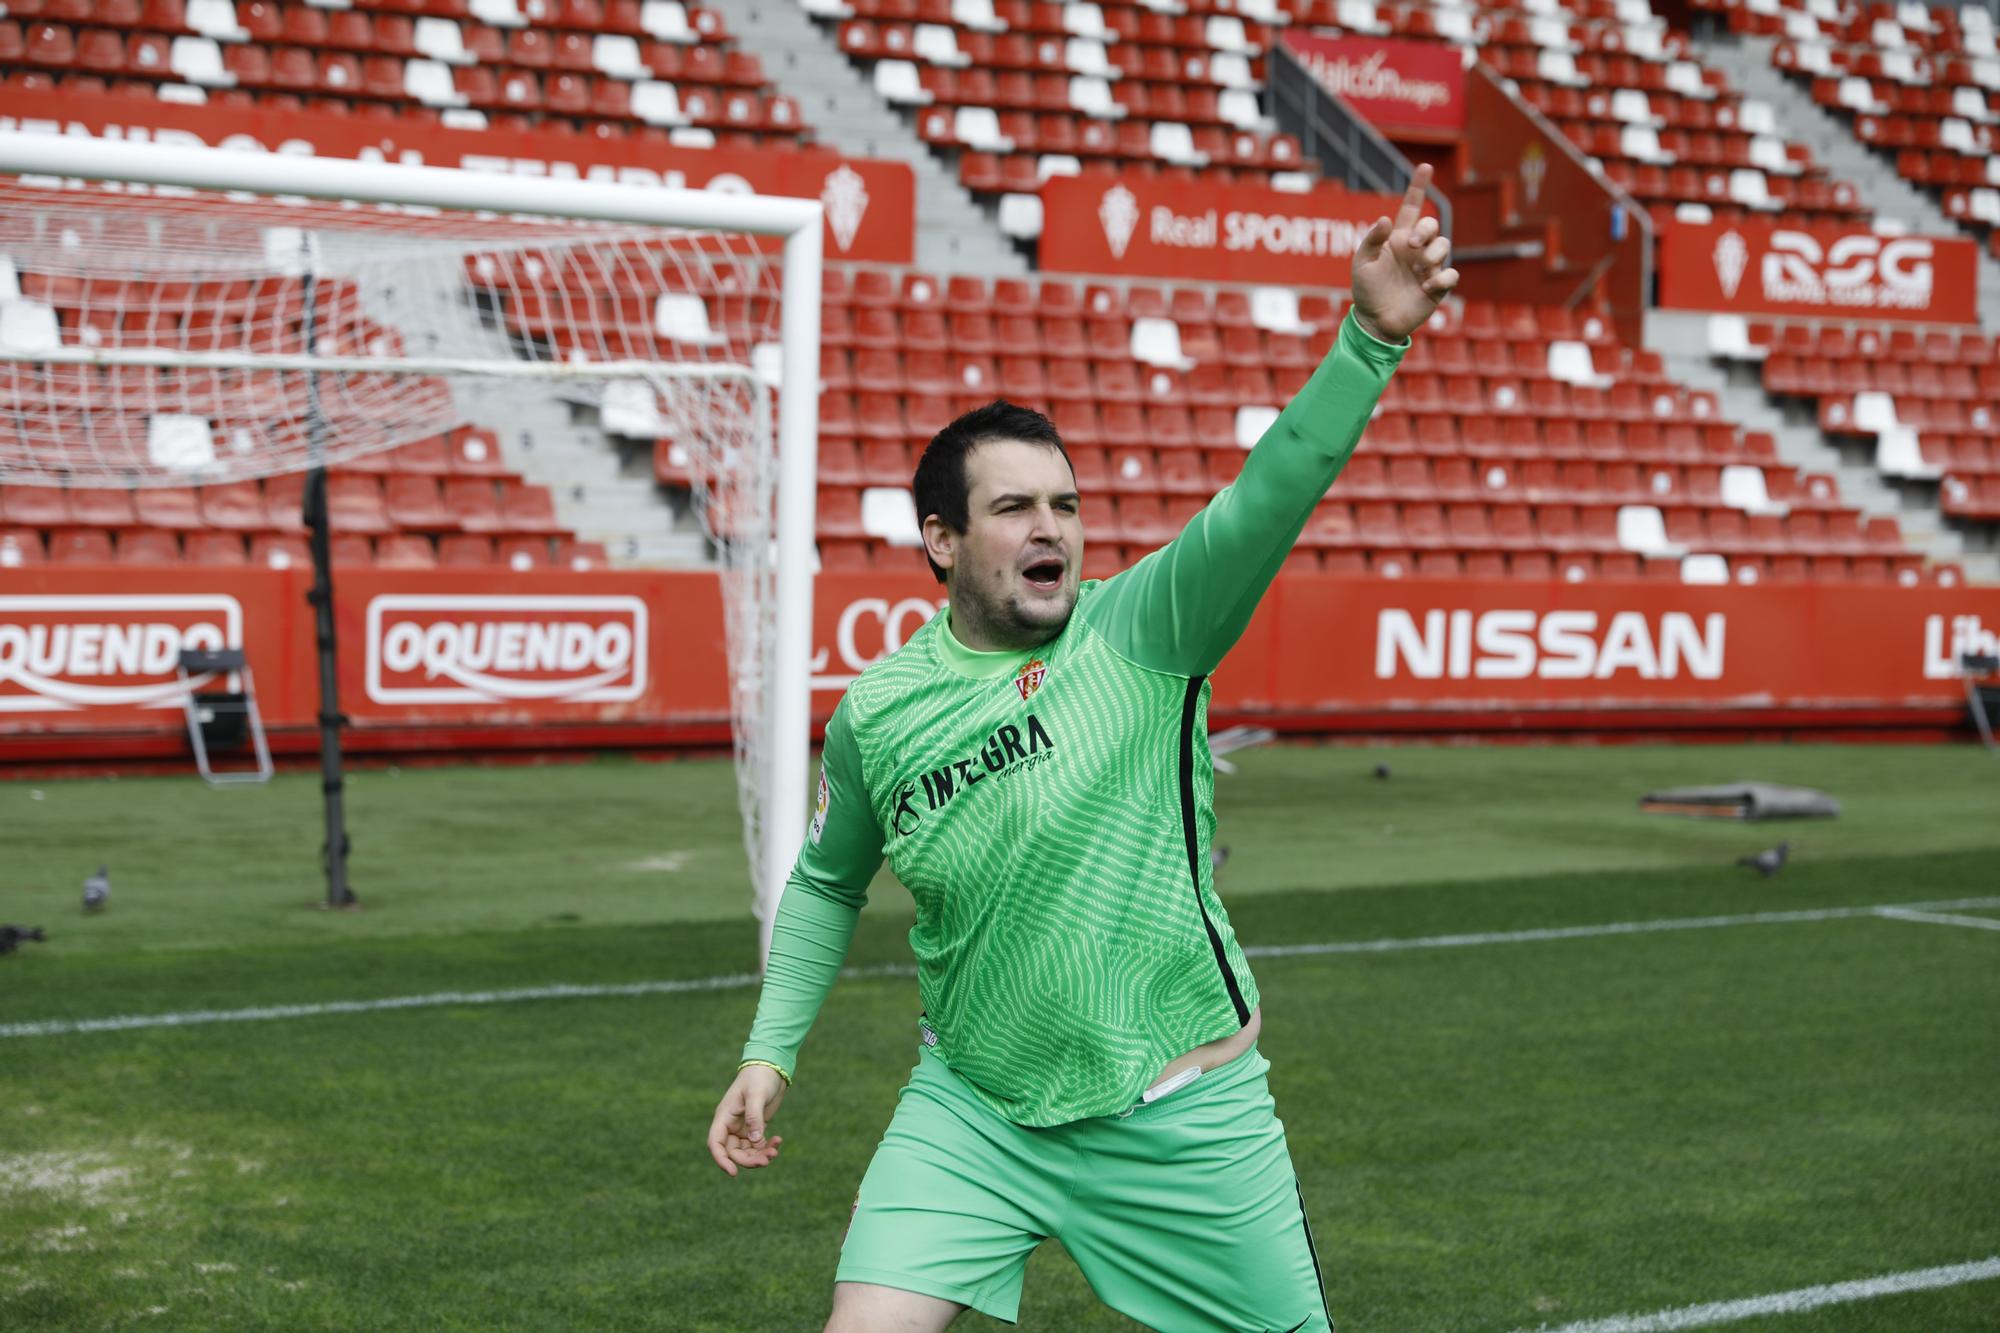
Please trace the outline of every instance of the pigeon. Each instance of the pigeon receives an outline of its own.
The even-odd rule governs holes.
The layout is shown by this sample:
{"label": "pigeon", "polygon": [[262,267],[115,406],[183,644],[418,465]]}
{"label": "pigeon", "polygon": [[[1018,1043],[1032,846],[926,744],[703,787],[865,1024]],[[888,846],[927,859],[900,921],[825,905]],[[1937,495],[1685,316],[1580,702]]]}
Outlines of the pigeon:
{"label": "pigeon", "polygon": [[101,865],[97,873],[83,881],[83,906],[86,913],[99,911],[107,906],[110,893],[110,883],[108,877],[108,867]]}
{"label": "pigeon", "polygon": [[0,957],[13,952],[22,941],[45,942],[45,936],[42,928],[33,928],[9,924],[0,924]]}
{"label": "pigeon", "polygon": [[1739,857],[1736,864],[1756,869],[1765,879],[1775,876],[1785,865],[1793,844],[1788,839],[1774,847],[1750,856]]}
{"label": "pigeon", "polygon": [[1388,763],[1377,763],[1374,768],[1373,772],[1374,776],[1377,780],[1388,780],[1392,774]]}
{"label": "pigeon", "polygon": [[1230,847],[1226,845],[1213,846],[1210,853],[1211,867],[1213,871],[1219,871],[1226,862],[1230,854]]}

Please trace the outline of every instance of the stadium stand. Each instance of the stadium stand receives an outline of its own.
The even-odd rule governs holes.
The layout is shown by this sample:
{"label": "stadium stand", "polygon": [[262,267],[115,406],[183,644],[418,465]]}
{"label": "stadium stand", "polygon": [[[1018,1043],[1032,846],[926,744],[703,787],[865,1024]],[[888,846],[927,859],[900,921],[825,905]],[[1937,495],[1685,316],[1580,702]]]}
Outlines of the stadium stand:
{"label": "stadium stand", "polygon": [[[1268,45],[1292,23],[1471,46],[1655,216],[1867,219],[1854,186],[1828,177],[1758,102],[1741,97],[1641,0],[1473,7],[1321,0],[1165,7],[1005,0],[800,0],[972,192],[991,198],[1033,193],[1047,177],[1111,165],[1179,178],[1305,186],[1318,171],[1259,105]],[[1657,354],[1621,344],[1598,313],[1474,300],[1450,304],[1390,387],[1363,453],[1308,527],[1293,567],[1351,573],[1712,580],[1719,555],[1728,579],[1916,579],[1925,566],[1888,520],[1843,505],[1833,478],[1783,464],[1769,436],[1724,421],[1715,396],[1670,381]],[[956,412],[999,394],[1053,412],[1094,505],[1091,573],[1110,571],[1160,544],[1239,469],[1243,450],[1326,350],[1343,312],[1325,296],[1297,295],[1295,316],[1273,317],[1243,287],[1004,277],[833,265],[826,274],[821,375],[821,559],[825,568],[895,568],[918,560],[907,482],[920,444]],[[810,142],[804,118],[715,11],[670,0],[437,0],[336,9],[272,0],[27,0],[0,18],[0,58],[8,84],[660,141],[775,146]],[[604,561],[604,551],[562,530],[549,492],[505,466],[499,438],[469,426],[341,471],[332,489],[343,560],[406,568]],[[302,563],[297,482],[282,480],[124,496],[12,486],[0,494],[0,559]],[[1762,330],[1767,391],[1812,399],[1828,432],[1849,433],[1889,395],[1891,425],[1923,427],[1916,462],[1944,477],[1947,513],[1989,515],[1995,495],[1991,348],[1954,343],[1948,365],[1927,354],[1843,357],[1796,352],[1793,330]],[[633,292],[604,273],[567,275],[634,356],[705,331],[701,293]],[[59,286],[22,273],[22,297],[52,306],[67,338],[193,346],[229,334],[164,313],[84,329]],[[562,356],[575,341],[570,312],[515,289],[500,311],[515,338]],[[1911,44],[1977,83],[1983,49],[1969,28],[1908,24]],[[606,412],[605,431],[646,441],[659,487],[685,493],[693,482],[675,442]],[[47,371],[47,411],[89,392]],[[222,404],[190,405],[217,432],[232,428]],[[1959,151],[1957,130],[1924,152]],[[1822,30],[1854,38],[1861,17]],[[1730,22],[1773,21],[1739,6]],[[1971,114],[1962,81],[1949,106]],[[361,341],[395,331],[356,324]]]}
{"label": "stadium stand", "polygon": [[[1713,397],[1666,381],[1656,355],[1619,346],[1601,321],[1558,309],[1471,302],[1450,307],[1393,383],[1361,454],[1308,529],[1293,567],[1354,572],[1680,578],[1685,554],[1722,554],[1738,581],[1803,577],[1878,579],[1915,576],[1923,562],[1904,546],[1892,519],[1868,520],[1840,504],[1830,477],[1801,476],[1778,461],[1770,439],[1720,421]],[[1202,499],[1234,478],[1245,449],[1330,344],[1342,311],[1325,297],[1300,300],[1309,335],[1257,328],[1244,290],[952,276],[834,268],[827,280],[821,400],[821,557],[832,568],[896,567],[915,560],[913,517],[870,522],[869,496],[905,486],[922,443],[956,413],[998,394],[1052,412],[1065,433],[1083,490],[1105,498],[1092,508],[1091,571],[1110,571],[1168,540]],[[1143,321],[1170,321],[1192,369],[1152,365],[1134,350]],[[656,473],[665,485],[686,485],[667,440],[656,445]]]}
{"label": "stadium stand", "polygon": [[1992,13],[1982,6],[1949,7],[1902,4],[1835,5],[1798,0],[1696,0],[1696,7],[1720,15],[1732,31],[1776,38],[1772,63],[1809,86],[1815,102],[1844,118],[1858,139],[1887,155],[1902,178],[1933,191],[1947,214],[1985,235],[1994,255],[2000,252],[2000,63]]}
{"label": "stadium stand", "polygon": [[1445,42],[1476,50],[1582,150],[1603,161],[1612,180],[1656,211],[1691,205],[1723,217],[1763,213],[1843,220],[1867,215],[1851,183],[1829,179],[1804,145],[1781,137],[1768,106],[1738,97],[1643,2],[1600,0],[1574,5],[1378,6],[1367,0],[1307,0],[1234,7],[1196,5],[1188,14],[1134,4],[866,0],[853,6],[811,2],[805,8],[838,27],[841,49],[869,66],[876,89],[889,104],[913,111],[921,137],[935,148],[956,151],[960,183],[982,195],[1033,195],[1048,176],[1113,166],[1232,181],[1305,183],[1318,173],[1291,136],[1277,133],[1259,105],[1266,50],[1280,29],[1297,24]]}
{"label": "stadium stand", "polygon": [[808,136],[795,100],[772,90],[757,55],[740,49],[715,11],[670,0],[573,0],[531,5],[532,20],[511,0],[438,0],[418,6],[382,3],[335,9],[277,0],[108,0],[100,5],[27,0],[0,17],[0,62],[10,86],[135,94],[221,105],[305,109],[424,123],[622,137],[697,145],[791,143]]}
{"label": "stadium stand", "polygon": [[1760,360],[1763,388],[1773,401],[1804,403],[1828,438],[1850,439],[1873,451],[1874,467],[1887,478],[1938,485],[1941,510],[1949,517],[1977,522],[2000,518],[2000,494],[1992,484],[2000,475],[2000,341],[1985,333],[1924,331],[1906,328],[1759,322],[1746,323],[1740,339],[1727,335],[1719,341],[1739,360]]}

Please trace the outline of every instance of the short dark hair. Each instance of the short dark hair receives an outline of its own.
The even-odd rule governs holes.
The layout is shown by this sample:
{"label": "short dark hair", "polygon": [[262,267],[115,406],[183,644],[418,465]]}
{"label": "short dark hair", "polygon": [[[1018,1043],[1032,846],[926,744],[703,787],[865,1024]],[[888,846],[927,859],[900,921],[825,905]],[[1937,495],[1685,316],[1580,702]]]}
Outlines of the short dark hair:
{"label": "short dark hair", "polygon": [[[1015,440],[1054,448],[1068,465],[1070,459],[1053,422],[1041,412],[1003,400],[998,400],[964,413],[937,433],[922,452],[913,481],[913,496],[919,521],[935,513],[952,532],[964,534],[969,521],[969,486],[965,458],[980,444],[1004,440]],[[925,554],[937,581],[945,582],[945,571]]]}

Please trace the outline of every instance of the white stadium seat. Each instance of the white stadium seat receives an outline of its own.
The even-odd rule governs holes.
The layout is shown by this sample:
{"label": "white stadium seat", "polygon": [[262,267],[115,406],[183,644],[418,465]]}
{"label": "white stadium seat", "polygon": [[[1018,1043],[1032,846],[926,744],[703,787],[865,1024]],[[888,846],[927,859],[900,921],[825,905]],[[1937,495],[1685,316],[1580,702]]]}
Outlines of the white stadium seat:
{"label": "white stadium seat", "polygon": [[641,9],[640,24],[643,30],[656,39],[681,44],[694,44],[700,39],[688,24],[686,12],[679,0],[644,0]]}
{"label": "white stadium seat", "polygon": [[187,0],[183,15],[187,28],[198,35],[220,42],[242,42],[248,40],[249,34],[238,21],[233,0]]}
{"label": "white stadium seat", "polygon": [[932,100],[932,95],[922,87],[916,63],[905,60],[883,60],[876,63],[873,73],[873,81],[876,92],[893,105],[928,105]]}
{"label": "white stadium seat", "polygon": [[1654,505],[1622,505],[1617,512],[1617,539],[1621,548],[1646,555],[1676,557],[1684,554],[1684,549],[1668,539],[1661,510]]}
{"label": "white stadium seat", "polygon": [[424,59],[409,59],[404,65],[404,90],[406,95],[431,107],[461,107],[467,104],[463,95],[457,90],[450,66],[436,61]]}
{"label": "white stadium seat", "polygon": [[1039,194],[1008,193],[1001,196],[998,212],[998,223],[1003,233],[1015,239],[1032,240],[1041,236],[1044,220],[1043,204]]}
{"label": "white stadium seat", "polygon": [[953,27],[936,24],[920,24],[915,27],[912,40],[912,53],[929,64],[956,68],[969,65],[972,59],[958,47]]}
{"label": "white stadium seat", "polygon": [[413,41],[416,50],[423,56],[446,64],[467,65],[474,63],[474,58],[464,45],[462,30],[457,22],[443,18],[421,17],[415,21]]}
{"label": "white stadium seat", "polygon": [[1237,408],[1234,424],[1235,440],[1241,449],[1253,448],[1279,416],[1279,408],[1260,405],[1247,405]]}
{"label": "white stadium seat", "polygon": [[634,84],[630,96],[630,107],[634,115],[649,124],[660,126],[686,125],[687,117],[680,107],[677,88],[673,83],[659,80],[643,79]]}
{"label": "white stadium seat", "polygon": [[872,487],[864,489],[861,498],[861,525],[866,534],[900,547],[920,547],[923,543],[913,497],[909,489],[897,487]]}
{"label": "white stadium seat", "polygon": [[636,39],[629,36],[598,34],[592,40],[592,64],[599,72],[612,77],[634,81],[647,78],[647,71],[640,57],[640,52]]}
{"label": "white stadium seat", "polygon": [[1195,363],[1182,352],[1178,325],[1173,320],[1159,317],[1139,317],[1134,320],[1130,336],[1130,351],[1133,359],[1145,364],[1184,370],[1191,368]]}
{"label": "white stadium seat", "polygon": [[187,83],[211,87],[229,87],[234,85],[236,78],[223,67],[220,49],[213,40],[205,37],[176,36],[170,46],[169,63],[171,70]]}

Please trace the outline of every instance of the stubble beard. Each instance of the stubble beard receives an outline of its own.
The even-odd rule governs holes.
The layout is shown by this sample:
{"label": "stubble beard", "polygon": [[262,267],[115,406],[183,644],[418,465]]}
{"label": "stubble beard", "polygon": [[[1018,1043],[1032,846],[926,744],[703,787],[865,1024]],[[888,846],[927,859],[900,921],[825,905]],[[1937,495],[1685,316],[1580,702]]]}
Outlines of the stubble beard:
{"label": "stubble beard", "polygon": [[988,638],[1004,651],[1031,648],[1058,636],[1066,626],[1076,604],[1077,590],[1066,574],[1060,601],[1045,602],[1046,615],[1036,615],[1038,608],[1024,600],[1019,592],[1011,589],[999,597],[991,597],[982,589],[966,589],[953,597],[956,610],[972,612],[970,617],[984,629]]}

